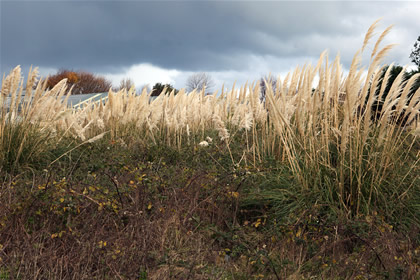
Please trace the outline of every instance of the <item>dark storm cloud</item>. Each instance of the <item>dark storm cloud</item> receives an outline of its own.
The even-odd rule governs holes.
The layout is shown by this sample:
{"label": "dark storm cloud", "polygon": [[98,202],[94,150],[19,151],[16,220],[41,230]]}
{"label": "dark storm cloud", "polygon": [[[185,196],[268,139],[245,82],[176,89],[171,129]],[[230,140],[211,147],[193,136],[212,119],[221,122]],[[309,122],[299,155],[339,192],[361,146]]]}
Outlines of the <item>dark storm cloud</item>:
{"label": "dark storm cloud", "polygon": [[[324,49],[329,48],[333,54],[340,50],[345,64],[349,64],[352,55],[359,46],[365,32],[370,24],[380,16],[386,14],[398,17],[398,11],[402,9],[419,9],[419,4],[347,2],[265,2],[261,1],[243,2],[194,2],[188,1],[184,2],[97,1],[1,1],[0,5],[1,9],[0,49],[1,73],[19,64],[26,66],[31,64],[50,69],[64,68],[83,69],[96,72],[116,73],[134,64],[147,63],[166,69],[176,69],[182,71],[219,71],[249,69],[253,66],[246,60],[246,56],[260,56],[290,59],[294,57],[317,57]],[[405,27],[414,29],[420,27],[402,15],[398,20],[404,21]],[[401,52],[393,58],[400,58],[405,54]]]}
{"label": "dark storm cloud", "polygon": [[210,70],[221,63],[214,54],[240,51],[246,43],[246,30],[240,28],[240,23],[233,16],[220,10],[211,3],[169,2],[124,2],[120,3],[114,2],[3,2],[1,12],[1,50],[2,66],[12,66],[18,63],[31,63],[48,67],[70,67],[95,69],[119,67],[139,62],[148,62],[166,68],[192,69],[204,66]]}

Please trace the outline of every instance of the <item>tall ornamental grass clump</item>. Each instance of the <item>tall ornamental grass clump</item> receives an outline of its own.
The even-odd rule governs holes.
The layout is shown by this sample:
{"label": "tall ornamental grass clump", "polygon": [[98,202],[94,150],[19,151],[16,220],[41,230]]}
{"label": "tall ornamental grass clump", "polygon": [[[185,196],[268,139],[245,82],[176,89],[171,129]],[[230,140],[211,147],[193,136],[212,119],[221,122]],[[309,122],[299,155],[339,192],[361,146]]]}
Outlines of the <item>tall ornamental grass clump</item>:
{"label": "tall ornamental grass clump", "polygon": [[[417,140],[418,132],[399,125],[398,119],[406,116],[408,125],[418,116],[420,108],[420,89],[409,95],[415,82],[420,74],[415,75],[407,81],[403,82],[404,71],[396,78],[383,102],[383,108],[379,119],[372,118],[372,104],[383,95],[389,76],[389,70],[385,75],[382,83],[378,83],[384,67],[378,66],[393,45],[379,48],[381,42],[392,27],[387,28],[381,35],[374,46],[367,71],[360,67],[361,55],[372,36],[377,23],[376,21],[368,30],[362,47],[354,57],[348,75],[344,79],[339,56],[331,63],[324,52],[316,66],[307,65],[294,71],[284,82],[287,86],[278,87],[275,92],[268,82],[267,98],[270,121],[281,141],[278,150],[284,157],[296,178],[300,183],[300,191],[313,194],[315,203],[326,204],[334,210],[349,217],[363,214],[368,215],[381,208],[388,215],[393,215],[395,211],[403,209],[418,219],[419,207],[419,153],[413,148]],[[319,78],[319,84],[313,90],[312,85],[317,74]],[[379,90],[379,95],[369,93]]]}
{"label": "tall ornamental grass clump", "polygon": [[30,70],[25,87],[21,72],[21,68],[17,65],[2,81],[0,100],[0,168],[9,172],[13,172],[17,167],[23,167],[41,160],[42,155],[47,151],[51,149],[51,145],[55,145],[57,141],[51,141],[56,135],[55,124],[68,110],[62,98],[66,89],[66,80],[63,80],[50,90],[46,91],[46,85],[45,80],[38,80],[38,68]]}
{"label": "tall ornamental grass clump", "polygon": [[[361,56],[372,37],[377,21],[368,30],[362,47],[354,57],[348,74],[344,76],[339,55],[330,63],[326,52],[322,53],[316,66],[306,65],[297,68],[286,76],[284,80],[278,79],[274,89],[272,83],[267,83],[266,97],[261,99],[259,83],[244,86],[206,96],[204,92],[164,91],[155,99],[151,100],[151,92],[144,91],[139,95],[132,89],[115,92],[110,88],[107,99],[97,103],[89,103],[68,110],[64,96],[67,81],[60,81],[52,90],[47,90],[45,81],[36,83],[37,69],[29,73],[25,98],[21,99],[23,83],[18,66],[3,80],[1,95],[1,165],[11,166],[39,155],[46,147],[45,140],[54,134],[58,142],[68,135],[84,142],[91,142],[109,133],[112,143],[117,141],[123,145],[153,144],[166,145],[180,149],[188,146],[195,148],[210,135],[218,135],[218,144],[230,154],[233,169],[240,163],[257,167],[268,157],[273,158],[290,170],[298,184],[294,188],[301,193],[311,197],[311,203],[326,204],[336,212],[350,216],[370,213],[379,208],[386,209],[391,216],[394,210],[418,198],[419,153],[415,153],[418,131],[407,127],[420,113],[420,89],[413,88],[420,74],[413,75],[409,80],[404,79],[404,70],[388,85],[391,67],[380,66],[382,60],[393,46],[379,47],[391,28],[387,28],[379,37],[373,48],[369,66],[366,71],[361,65]],[[232,144],[243,148],[243,153],[235,156],[231,151]],[[419,214],[418,203],[410,203],[407,210]],[[379,114],[371,110],[379,99],[383,106]],[[12,97],[10,107],[6,102],[6,96]],[[30,136],[36,132],[42,136]],[[284,201],[294,201],[286,197]],[[313,89],[316,78],[317,84]]]}
{"label": "tall ornamental grass clump", "polygon": [[138,95],[133,89],[129,90],[123,89],[117,92],[110,90],[106,102],[87,104],[83,107],[72,112],[67,121],[72,124],[76,135],[83,139],[91,137],[109,130],[113,140],[127,140],[131,142],[139,141],[145,143],[160,143],[179,148],[188,145],[195,145],[205,139],[209,130],[217,130],[220,135],[220,140],[229,143],[228,129],[233,134],[240,131],[247,131],[249,139],[252,135],[251,130],[258,124],[265,124],[267,117],[267,112],[264,108],[264,104],[259,102],[258,87],[252,88],[252,94],[247,94],[248,88],[243,86],[239,91],[233,89],[220,94],[206,95],[202,92],[186,92],[182,89],[177,93],[164,91],[155,99],[151,100],[151,92],[144,91]]}

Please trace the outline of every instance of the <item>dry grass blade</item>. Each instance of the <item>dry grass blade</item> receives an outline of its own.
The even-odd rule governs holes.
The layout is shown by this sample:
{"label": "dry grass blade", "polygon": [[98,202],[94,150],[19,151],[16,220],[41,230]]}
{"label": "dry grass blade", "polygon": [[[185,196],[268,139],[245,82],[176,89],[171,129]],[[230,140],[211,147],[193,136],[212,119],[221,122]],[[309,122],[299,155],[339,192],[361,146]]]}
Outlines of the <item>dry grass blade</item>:
{"label": "dry grass blade", "polygon": [[368,44],[370,39],[372,38],[374,34],[374,30],[375,30],[378,24],[381,19],[377,19],[369,28],[365,36],[361,50],[361,52],[363,52],[365,48]]}
{"label": "dry grass blade", "polygon": [[385,29],[380,36],[375,44],[374,48],[371,55],[371,60],[375,56],[380,44],[383,40],[390,32],[394,25],[390,25],[389,27]]}

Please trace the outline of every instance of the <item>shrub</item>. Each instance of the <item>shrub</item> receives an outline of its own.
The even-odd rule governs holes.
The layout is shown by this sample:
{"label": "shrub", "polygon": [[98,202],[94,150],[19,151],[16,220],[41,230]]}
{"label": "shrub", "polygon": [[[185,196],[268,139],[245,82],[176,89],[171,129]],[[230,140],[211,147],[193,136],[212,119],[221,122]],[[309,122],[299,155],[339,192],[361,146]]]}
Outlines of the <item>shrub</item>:
{"label": "shrub", "polygon": [[[178,92],[179,91],[172,86],[173,85],[168,84],[156,83],[153,87],[152,91],[151,96],[158,96],[163,92],[167,93],[171,93],[173,90],[176,95]],[[163,90],[166,89],[165,91]]]}
{"label": "shrub", "polygon": [[77,72],[68,70],[59,70],[58,73],[48,78],[47,87],[49,89],[53,88],[57,83],[64,79],[67,79],[67,85],[69,89],[73,87],[71,94],[82,94],[93,93],[108,92],[112,85],[110,81],[103,77],[95,75],[91,73],[82,71]]}
{"label": "shrub", "polygon": [[119,90],[124,90],[122,89],[131,90],[129,89],[133,88],[135,89],[135,85],[133,81],[129,78],[125,78],[120,81],[120,85],[118,89]]}

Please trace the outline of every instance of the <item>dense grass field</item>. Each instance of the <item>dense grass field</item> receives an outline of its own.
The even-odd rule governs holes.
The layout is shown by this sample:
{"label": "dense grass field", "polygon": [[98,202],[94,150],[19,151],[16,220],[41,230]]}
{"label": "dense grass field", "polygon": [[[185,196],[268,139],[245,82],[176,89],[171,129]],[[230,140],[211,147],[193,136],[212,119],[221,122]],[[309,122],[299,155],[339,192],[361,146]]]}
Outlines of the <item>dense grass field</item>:
{"label": "dense grass field", "polygon": [[[371,62],[365,69],[359,64],[375,28],[374,24],[368,31],[363,46],[355,55],[349,73],[345,76],[338,55],[332,62],[324,52],[316,65],[298,67],[273,87],[269,82],[265,97],[261,98],[260,84],[256,83],[206,96],[203,92],[164,93],[151,102],[149,92],[136,93],[133,89],[110,92],[106,101],[72,109],[66,106],[67,87],[65,79],[50,90],[46,90],[46,80],[39,79],[36,68],[29,73],[25,83],[19,66],[3,79],[0,100],[0,279],[416,279],[420,274],[420,140],[420,129],[416,123],[420,107],[420,89],[413,87],[420,74],[405,80],[402,71],[385,93],[390,69],[380,63],[392,46],[379,47],[389,28],[384,31],[372,47]],[[20,98],[24,88],[27,94]]]}

